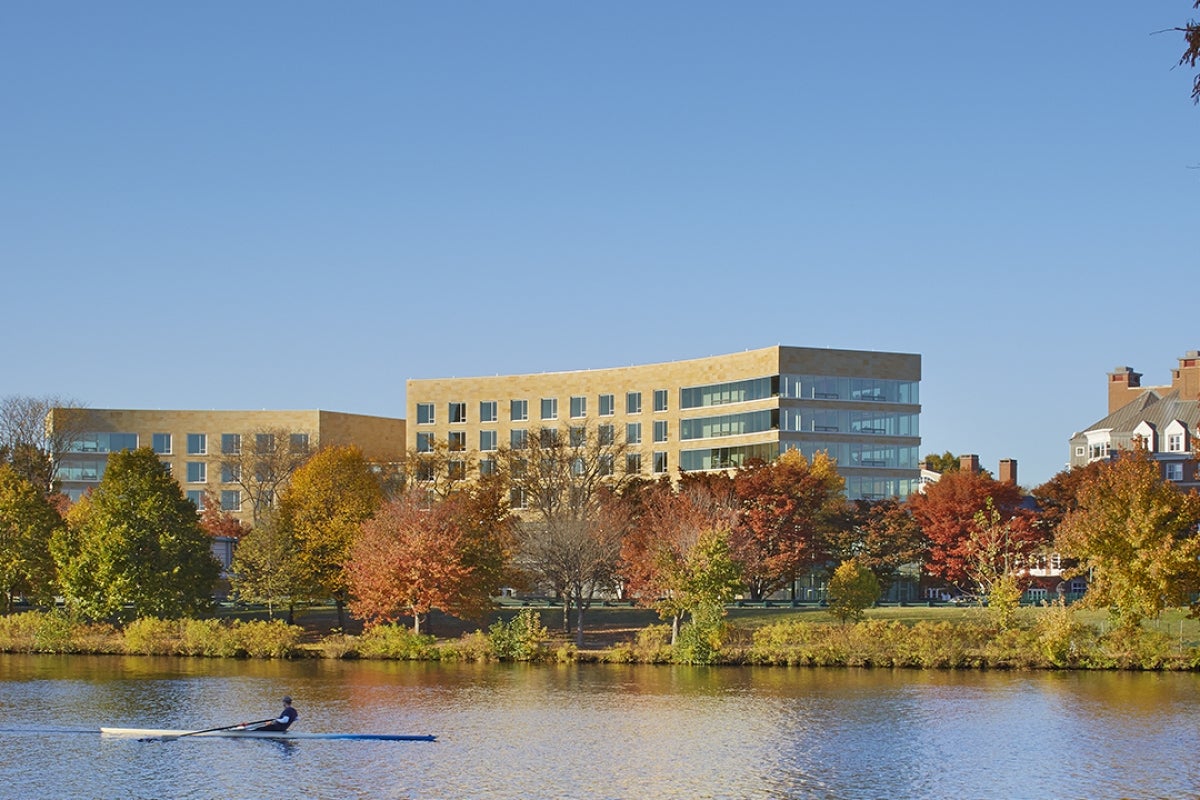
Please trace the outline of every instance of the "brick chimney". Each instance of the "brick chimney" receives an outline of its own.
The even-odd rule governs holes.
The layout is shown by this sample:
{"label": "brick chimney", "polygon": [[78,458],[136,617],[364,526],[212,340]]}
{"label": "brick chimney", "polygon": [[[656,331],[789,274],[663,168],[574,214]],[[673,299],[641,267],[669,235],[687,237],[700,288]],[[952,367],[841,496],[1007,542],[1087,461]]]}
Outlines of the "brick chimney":
{"label": "brick chimney", "polygon": [[960,456],[960,470],[964,472],[974,473],[978,473],[980,470],[979,456],[974,454],[965,454]]}
{"label": "brick chimney", "polygon": [[1171,388],[1180,390],[1180,398],[1184,400],[1200,400],[1200,351],[1188,351],[1184,357],[1180,358],[1178,368],[1172,372],[1172,383]]}
{"label": "brick chimney", "polygon": [[1141,393],[1141,382],[1142,374],[1134,371],[1129,366],[1118,366],[1109,374],[1108,393],[1108,413],[1111,414],[1131,401]]}
{"label": "brick chimney", "polygon": [[999,482],[1013,485],[1017,485],[1017,461],[1014,459],[1001,459],[999,462]]}

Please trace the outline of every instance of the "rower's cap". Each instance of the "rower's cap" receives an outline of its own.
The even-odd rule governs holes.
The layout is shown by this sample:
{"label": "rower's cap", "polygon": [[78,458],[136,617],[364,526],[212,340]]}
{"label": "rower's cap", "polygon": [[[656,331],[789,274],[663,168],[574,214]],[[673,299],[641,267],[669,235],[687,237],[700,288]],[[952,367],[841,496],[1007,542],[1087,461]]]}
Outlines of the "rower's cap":
{"label": "rower's cap", "polygon": [[286,704],[291,704],[293,699],[289,696],[285,695],[282,699],[282,701]]}

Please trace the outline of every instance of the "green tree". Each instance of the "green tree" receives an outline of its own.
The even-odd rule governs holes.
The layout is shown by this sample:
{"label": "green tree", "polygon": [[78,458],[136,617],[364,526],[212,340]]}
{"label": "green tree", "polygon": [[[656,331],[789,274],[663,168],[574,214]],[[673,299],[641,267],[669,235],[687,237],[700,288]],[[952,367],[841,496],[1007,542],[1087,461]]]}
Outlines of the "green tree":
{"label": "green tree", "polygon": [[865,609],[870,608],[879,598],[881,589],[879,581],[871,569],[857,559],[850,559],[842,562],[834,572],[829,584],[830,613],[844,623],[850,620],[859,620],[863,618]]}
{"label": "green tree", "polygon": [[0,463],[0,588],[6,599],[6,608],[11,612],[15,595],[21,594],[39,601],[46,601],[52,596],[55,571],[50,549],[51,539],[64,523],[59,513],[40,488],[23,477],[10,465]]}
{"label": "green tree", "polygon": [[1078,487],[1078,507],[1069,513],[1058,528],[1057,545],[1062,553],[1080,562],[1073,574],[1086,574],[1089,586],[1083,602],[1095,607],[1111,609],[1118,624],[1126,628],[1136,628],[1144,618],[1157,616],[1164,608],[1187,603],[1191,595],[1200,589],[1200,535],[1196,532],[1200,516],[1200,495],[1185,493],[1161,477],[1159,464],[1144,450],[1121,451],[1118,457],[1104,465]]}
{"label": "green tree", "polygon": [[303,595],[299,556],[291,532],[280,524],[275,515],[270,515],[238,541],[230,571],[230,584],[241,600],[266,604],[269,617],[274,617],[276,608],[286,604],[288,608],[288,624],[294,622],[295,598]]}
{"label": "green tree", "polygon": [[961,462],[958,456],[949,451],[939,454],[929,454],[925,456],[924,463],[925,467],[930,470],[942,474],[959,471],[961,467]]}
{"label": "green tree", "polygon": [[308,599],[332,598],[336,602],[339,626],[345,628],[344,611],[348,593],[344,567],[360,525],[377,511],[382,502],[382,487],[359,447],[339,446],[321,449],[294,472],[278,508],[279,522],[293,537],[297,551],[301,581]]}
{"label": "green tree", "polygon": [[150,448],[110,454],[104,477],[89,497],[72,507],[66,532],[51,542],[68,607],[94,619],[118,612],[125,603],[134,603],[140,616],[181,617],[207,608],[220,567],[212,555],[208,536],[202,530],[196,509]]}
{"label": "green tree", "polygon": [[1012,518],[1005,518],[996,507],[992,497],[987,497],[985,508],[976,513],[973,527],[970,533],[966,570],[978,589],[979,596],[987,600],[988,608],[997,619],[1001,628],[1009,628],[1028,580],[1027,562],[1028,550],[1023,545],[1020,533],[1016,530]]}

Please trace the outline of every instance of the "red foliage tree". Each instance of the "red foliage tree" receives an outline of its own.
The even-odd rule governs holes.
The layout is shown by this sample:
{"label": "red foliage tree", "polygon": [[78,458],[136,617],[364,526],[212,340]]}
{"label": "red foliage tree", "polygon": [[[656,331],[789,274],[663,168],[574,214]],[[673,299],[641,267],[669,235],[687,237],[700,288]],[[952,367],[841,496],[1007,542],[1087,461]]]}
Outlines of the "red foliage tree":
{"label": "red foliage tree", "polygon": [[204,496],[204,508],[201,513],[200,522],[202,529],[211,537],[230,537],[234,539],[239,539],[251,531],[250,527],[239,520],[229,512],[222,509],[220,502],[215,492],[208,490]]}

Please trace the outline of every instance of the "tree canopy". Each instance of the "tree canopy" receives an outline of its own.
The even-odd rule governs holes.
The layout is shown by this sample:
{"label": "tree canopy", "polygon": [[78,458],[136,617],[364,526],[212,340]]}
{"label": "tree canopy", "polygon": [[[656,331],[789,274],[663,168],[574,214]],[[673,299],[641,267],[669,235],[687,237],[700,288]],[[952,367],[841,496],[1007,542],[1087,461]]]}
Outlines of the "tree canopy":
{"label": "tree canopy", "polygon": [[0,590],[5,596],[7,609],[11,611],[15,594],[20,594],[35,600],[45,601],[53,595],[55,570],[50,548],[51,538],[65,524],[57,510],[40,488],[22,476],[9,464],[0,464]]}

